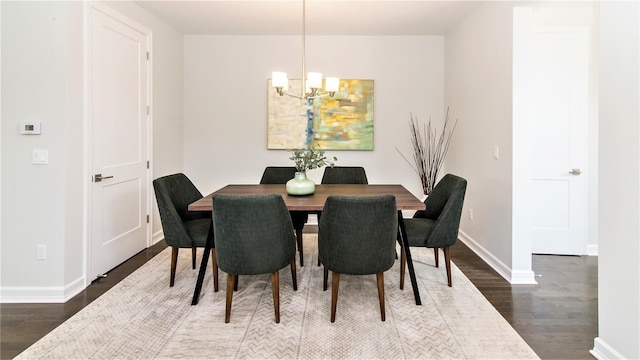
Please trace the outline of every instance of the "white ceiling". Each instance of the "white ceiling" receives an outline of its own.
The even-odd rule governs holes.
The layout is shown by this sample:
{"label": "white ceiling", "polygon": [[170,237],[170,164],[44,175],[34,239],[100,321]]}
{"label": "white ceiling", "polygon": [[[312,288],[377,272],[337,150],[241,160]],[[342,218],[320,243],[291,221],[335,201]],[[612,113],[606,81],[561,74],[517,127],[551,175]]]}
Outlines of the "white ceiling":
{"label": "white ceiling", "polygon": [[[432,0],[306,0],[306,34],[311,35],[443,35],[463,18],[480,5],[482,1]],[[218,0],[182,1],[161,0],[151,1],[142,0],[135,2],[185,34],[244,35],[299,35],[302,31],[302,0]]]}

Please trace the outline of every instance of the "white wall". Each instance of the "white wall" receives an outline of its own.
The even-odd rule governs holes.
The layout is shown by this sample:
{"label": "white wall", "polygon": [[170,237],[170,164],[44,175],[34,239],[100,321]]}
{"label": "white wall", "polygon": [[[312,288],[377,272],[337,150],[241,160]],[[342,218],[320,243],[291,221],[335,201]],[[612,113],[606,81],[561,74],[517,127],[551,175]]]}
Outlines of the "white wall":
{"label": "white wall", "polygon": [[[288,152],[283,150],[267,150],[267,90],[267,81],[273,70],[287,71],[291,78],[300,78],[301,46],[299,36],[221,36],[185,35],[184,76],[184,157],[185,171],[204,194],[230,183],[258,183],[265,165],[292,165]],[[374,108],[374,151],[333,151],[326,154],[338,156],[337,165],[360,165],[365,166],[370,183],[400,183],[417,195],[422,195],[418,177],[394,148],[399,147],[407,156],[411,156],[410,134],[408,124],[410,111],[426,122],[430,115],[436,123],[441,122],[446,106],[444,102],[444,38],[440,36],[390,37],[307,37],[307,70],[345,78],[373,79],[375,83]],[[312,170],[309,176],[319,183],[323,169]]]}
{"label": "white wall", "polygon": [[[91,176],[85,171],[87,162],[84,139],[84,45],[83,41],[84,3],[76,1],[2,2],[2,114],[2,172],[2,211],[0,301],[5,302],[63,302],[84,288],[86,194],[84,190]],[[180,136],[182,129],[182,35],[132,3],[113,3],[114,7],[153,31],[154,67],[154,176],[182,170],[182,145]],[[18,135],[18,124],[24,120],[42,121],[42,136]],[[31,165],[31,149],[49,149],[49,165]],[[36,244],[47,245],[47,260],[35,260]],[[161,228],[156,214],[155,232]]]}
{"label": "white wall", "polygon": [[599,200],[600,205],[599,218],[598,307],[598,333],[592,354],[601,359],[640,359],[640,238],[640,6],[638,2],[600,2],[600,97]]}
{"label": "white wall", "polygon": [[[460,121],[453,139],[446,165],[448,171],[466,178],[468,183],[461,223],[461,239],[503,276],[513,281],[512,274],[530,273],[530,255],[520,263],[514,263],[514,250],[512,242],[513,160],[512,133],[513,129],[512,69],[513,14],[512,5],[507,2],[491,2],[483,4],[447,34],[445,41],[445,102],[451,105]],[[500,157],[496,160],[492,158],[494,145],[499,147]],[[469,215],[469,210],[473,210],[473,221]]]}
{"label": "white wall", "polygon": [[[76,30],[82,28],[82,4],[77,2],[2,2],[2,224],[2,298],[25,296],[44,301],[54,298],[61,299],[81,286],[83,273],[82,248],[82,183],[80,179],[82,168],[82,72],[81,49],[82,33]],[[35,136],[18,135],[19,123],[26,120],[42,122],[42,135]],[[31,165],[31,149],[49,149],[49,165]],[[35,260],[36,244],[47,245],[47,260]]]}

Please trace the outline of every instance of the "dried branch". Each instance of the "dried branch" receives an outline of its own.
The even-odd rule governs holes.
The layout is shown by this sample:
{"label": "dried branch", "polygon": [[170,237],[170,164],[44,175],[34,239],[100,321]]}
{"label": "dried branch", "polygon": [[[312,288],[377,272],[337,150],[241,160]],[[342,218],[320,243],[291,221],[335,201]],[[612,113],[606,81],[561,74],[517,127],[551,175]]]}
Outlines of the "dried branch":
{"label": "dried branch", "polygon": [[428,195],[436,184],[438,173],[444,163],[445,159],[453,133],[457,125],[457,119],[452,128],[447,134],[447,128],[449,124],[449,109],[447,109],[444,126],[438,137],[435,130],[432,126],[430,117],[428,124],[420,126],[417,118],[411,112],[409,124],[411,136],[411,141],[413,149],[413,164],[396,148],[405,161],[415,170],[420,179],[424,194]]}

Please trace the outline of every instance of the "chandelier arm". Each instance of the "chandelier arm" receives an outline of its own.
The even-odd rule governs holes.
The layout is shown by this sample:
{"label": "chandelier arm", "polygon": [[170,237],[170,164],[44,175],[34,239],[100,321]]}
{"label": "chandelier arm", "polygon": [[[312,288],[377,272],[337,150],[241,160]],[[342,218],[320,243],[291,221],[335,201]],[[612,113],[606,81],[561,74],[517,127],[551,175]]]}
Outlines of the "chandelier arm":
{"label": "chandelier arm", "polygon": [[[310,93],[304,93],[304,95],[302,95],[290,92],[286,90],[282,89],[283,90],[277,90],[280,96],[285,95],[302,100],[308,99],[323,98],[321,97],[333,96],[332,93],[328,92],[321,92],[317,91],[315,95],[313,95]],[[281,92],[282,94],[279,93]]]}

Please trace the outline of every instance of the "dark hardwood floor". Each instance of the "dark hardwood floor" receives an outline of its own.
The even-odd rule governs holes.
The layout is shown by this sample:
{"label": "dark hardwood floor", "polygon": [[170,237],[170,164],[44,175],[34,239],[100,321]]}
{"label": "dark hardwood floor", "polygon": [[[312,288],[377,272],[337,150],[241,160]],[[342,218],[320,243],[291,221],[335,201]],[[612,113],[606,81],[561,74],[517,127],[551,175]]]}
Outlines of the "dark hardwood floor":
{"label": "dark hardwood floor", "polygon": [[[458,242],[451,250],[452,260],[465,274],[542,359],[593,359],[589,352],[597,335],[597,257],[586,257],[539,255],[533,255],[533,268],[537,276],[538,285],[511,285],[500,276],[462,243]],[[65,304],[0,304],[0,359],[11,359],[94,300],[165,248],[164,243],[160,243],[138,254],[108,273],[108,277],[94,282],[86,289]],[[304,232],[315,232],[317,227],[307,226]]]}
{"label": "dark hardwood floor", "polygon": [[459,241],[451,250],[452,260],[511,325],[538,355],[541,359],[595,359],[589,352],[593,347],[593,341],[598,334],[597,257],[577,256],[533,255],[532,265],[538,285],[511,285],[499,275],[465,245]]}

